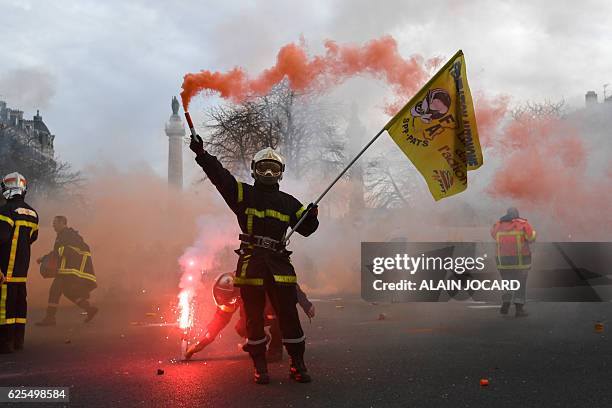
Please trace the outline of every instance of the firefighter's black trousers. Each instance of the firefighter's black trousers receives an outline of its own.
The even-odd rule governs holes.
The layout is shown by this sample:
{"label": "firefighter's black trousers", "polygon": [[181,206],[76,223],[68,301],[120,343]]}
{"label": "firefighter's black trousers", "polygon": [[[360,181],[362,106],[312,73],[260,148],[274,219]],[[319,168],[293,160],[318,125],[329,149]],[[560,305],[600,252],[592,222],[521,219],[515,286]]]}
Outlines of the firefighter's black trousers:
{"label": "firefighter's black trousers", "polygon": [[59,276],[54,279],[50,287],[48,301],[49,305],[58,305],[62,294],[72,302],[78,305],[84,300],[89,299],[90,294],[90,290],[78,280],[71,277]]}
{"label": "firefighter's black trousers", "polygon": [[270,276],[264,280],[264,287],[252,286],[245,286],[240,288],[242,298],[247,318],[247,330],[248,340],[246,349],[252,355],[265,354],[266,346],[266,335],[264,329],[264,311],[267,292],[277,317],[282,335],[282,340],[289,354],[294,354],[295,344],[304,344],[305,339],[296,306],[297,300],[297,291],[295,285],[282,285],[274,283],[273,278]]}
{"label": "firefighter's black trousers", "polygon": [[23,348],[27,310],[27,301],[26,282],[21,283],[5,283],[0,286],[0,351],[5,352]]}

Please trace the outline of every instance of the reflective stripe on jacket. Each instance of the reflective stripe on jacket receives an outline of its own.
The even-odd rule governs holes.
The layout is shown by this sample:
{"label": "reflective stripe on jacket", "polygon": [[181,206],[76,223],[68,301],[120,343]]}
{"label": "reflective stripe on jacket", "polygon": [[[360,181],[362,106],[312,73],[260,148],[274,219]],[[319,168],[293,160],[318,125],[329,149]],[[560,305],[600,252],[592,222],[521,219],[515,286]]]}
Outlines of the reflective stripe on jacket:
{"label": "reflective stripe on jacket", "polygon": [[97,281],[94,270],[90,249],[78,232],[71,228],[64,228],[57,236],[54,247],[54,251],[58,254],[60,261],[58,272],[58,276],[78,278],[81,283],[93,289],[97,286]]}
{"label": "reflective stripe on jacket", "polygon": [[38,216],[35,210],[24,202],[23,198],[19,197],[15,197],[0,208],[0,270],[5,276],[7,283],[22,283],[26,282],[31,254],[30,250],[31,244],[38,238]]}
{"label": "reflective stripe on jacket", "polygon": [[491,235],[496,241],[496,261],[499,269],[529,269],[531,266],[531,251],[528,243],[535,241],[536,236],[536,232],[526,219],[519,218],[515,218],[510,220],[501,220],[494,224],[491,230]]}

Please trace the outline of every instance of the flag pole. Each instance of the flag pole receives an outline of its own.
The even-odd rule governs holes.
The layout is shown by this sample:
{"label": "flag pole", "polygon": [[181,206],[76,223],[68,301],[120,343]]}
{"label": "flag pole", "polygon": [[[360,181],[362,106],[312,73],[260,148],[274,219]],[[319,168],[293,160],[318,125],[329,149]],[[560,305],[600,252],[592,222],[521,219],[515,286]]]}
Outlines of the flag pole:
{"label": "flag pole", "polygon": [[[329,191],[338,181],[362,155],[379,137],[387,128],[382,128],[365,146],[352,160],[334,180],[330,184],[317,199],[313,204],[316,206]],[[302,215],[296,224],[290,231],[287,236],[283,238],[281,242],[286,243],[290,237],[302,223],[305,219],[309,210],[308,208]]]}

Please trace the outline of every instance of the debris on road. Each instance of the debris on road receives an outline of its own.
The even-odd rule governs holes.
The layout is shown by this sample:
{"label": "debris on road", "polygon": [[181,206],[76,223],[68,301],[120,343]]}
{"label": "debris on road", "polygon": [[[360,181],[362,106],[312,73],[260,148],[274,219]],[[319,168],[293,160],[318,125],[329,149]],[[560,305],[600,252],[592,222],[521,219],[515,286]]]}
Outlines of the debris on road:
{"label": "debris on road", "polygon": [[598,333],[602,333],[604,330],[604,324],[601,322],[596,322],[594,326],[595,332]]}
{"label": "debris on road", "polygon": [[387,317],[385,313],[380,313],[378,317],[378,320],[386,320],[386,316]]}
{"label": "debris on road", "polygon": [[336,307],[335,305],[336,309],[342,309],[345,307],[342,305],[336,305]]}
{"label": "debris on road", "polygon": [[71,342],[71,340],[69,339],[67,339],[63,342],[66,344],[70,344]]}

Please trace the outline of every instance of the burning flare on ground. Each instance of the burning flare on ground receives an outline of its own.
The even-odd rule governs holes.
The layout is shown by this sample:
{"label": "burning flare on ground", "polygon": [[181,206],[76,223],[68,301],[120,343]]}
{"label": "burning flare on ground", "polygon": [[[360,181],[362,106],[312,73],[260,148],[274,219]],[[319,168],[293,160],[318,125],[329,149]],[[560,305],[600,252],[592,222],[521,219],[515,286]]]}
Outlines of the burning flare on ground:
{"label": "burning flare on ground", "polygon": [[181,330],[186,331],[193,326],[193,306],[192,302],[194,295],[193,291],[189,289],[182,289],[178,296],[179,300],[178,306],[179,310],[178,326]]}
{"label": "burning flare on ground", "polygon": [[192,258],[186,258],[182,257],[180,262],[183,273],[179,285],[181,289],[178,295],[177,315],[178,313],[177,322],[178,326],[181,331],[181,355],[185,354],[188,344],[194,335],[192,332],[195,324],[195,313],[196,303],[195,299],[202,284],[202,271],[199,267],[199,262]]}

